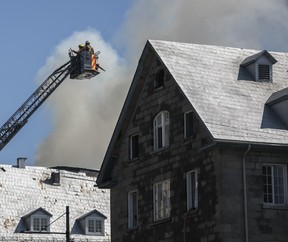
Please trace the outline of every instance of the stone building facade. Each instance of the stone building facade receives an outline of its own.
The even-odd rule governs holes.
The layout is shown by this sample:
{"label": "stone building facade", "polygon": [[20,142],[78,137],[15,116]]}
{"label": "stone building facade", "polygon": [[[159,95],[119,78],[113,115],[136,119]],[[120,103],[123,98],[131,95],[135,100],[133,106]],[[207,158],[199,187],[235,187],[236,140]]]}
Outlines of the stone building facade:
{"label": "stone building facade", "polygon": [[288,195],[287,191],[288,135],[285,110],[283,106],[287,98],[287,70],[288,59],[285,53],[270,53],[266,51],[247,50],[234,48],[198,45],[151,40],[146,43],[133,80],[97,179],[97,184],[102,188],[109,188],[111,192],[111,214],[112,242],[125,241],[162,242],[195,241],[204,242],[213,241],[240,242],[287,241]]}

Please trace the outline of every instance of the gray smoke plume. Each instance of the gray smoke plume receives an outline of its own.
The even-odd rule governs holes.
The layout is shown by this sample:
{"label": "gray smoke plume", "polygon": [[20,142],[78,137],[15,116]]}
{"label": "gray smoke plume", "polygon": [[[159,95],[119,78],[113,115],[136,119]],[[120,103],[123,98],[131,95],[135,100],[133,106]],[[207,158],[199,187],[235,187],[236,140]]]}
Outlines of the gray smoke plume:
{"label": "gray smoke plume", "polygon": [[103,158],[126,94],[142,50],[147,39],[156,39],[247,48],[286,51],[288,32],[288,21],[287,0],[281,0],[274,1],[268,0],[219,0],[215,1],[207,0],[137,0],[128,12],[122,27],[115,37],[114,47],[125,50],[126,65],[115,50],[101,38],[100,34],[95,31],[86,31],[75,33],[69,38],[60,43],[41,71],[39,75],[47,74],[62,63],[67,56],[67,46],[76,48],[79,43],[89,39],[96,50],[101,50],[100,60],[102,66],[108,70],[90,81],[65,81],[48,102],[52,113],[55,129],[39,147],[37,163],[44,166],[61,165],[78,166],[94,168],[99,168]]}
{"label": "gray smoke plume", "polygon": [[124,63],[114,49],[104,41],[99,33],[90,29],[89,31],[78,32],[61,42],[56,48],[52,56],[48,58],[46,65],[39,72],[38,79],[42,80],[49,75],[52,71],[68,61],[68,49],[71,47],[78,50],[78,43],[84,43],[87,39],[94,47],[95,51],[100,50],[99,60],[100,64],[106,71],[89,80],[75,80],[67,79],[61,85],[49,98],[46,103],[52,114],[52,120],[54,128],[51,134],[39,146],[36,159],[36,164],[46,166],[64,165],[65,166],[74,166],[88,168],[99,168],[114,127],[127,90],[127,76],[130,76]]}

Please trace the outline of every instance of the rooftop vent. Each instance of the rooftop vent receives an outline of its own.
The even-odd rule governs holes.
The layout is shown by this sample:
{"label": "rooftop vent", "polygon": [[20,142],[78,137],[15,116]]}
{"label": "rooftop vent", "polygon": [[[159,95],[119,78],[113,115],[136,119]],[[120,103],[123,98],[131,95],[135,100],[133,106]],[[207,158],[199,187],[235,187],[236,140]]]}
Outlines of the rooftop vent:
{"label": "rooftop vent", "polygon": [[270,74],[270,65],[260,64],[258,66],[258,76],[259,74],[258,79],[261,80],[269,80],[271,79]]}
{"label": "rooftop vent", "polygon": [[265,50],[263,51],[248,57],[241,63],[241,66],[245,68],[248,72],[253,77],[255,81],[272,81],[272,65],[276,63],[278,61],[267,51]]}
{"label": "rooftop vent", "polygon": [[20,168],[25,169],[26,164],[25,166],[25,164],[27,159],[28,158],[21,157],[17,158],[17,167]]}
{"label": "rooftop vent", "polygon": [[56,171],[51,173],[52,184],[56,186],[60,186],[60,171]]}

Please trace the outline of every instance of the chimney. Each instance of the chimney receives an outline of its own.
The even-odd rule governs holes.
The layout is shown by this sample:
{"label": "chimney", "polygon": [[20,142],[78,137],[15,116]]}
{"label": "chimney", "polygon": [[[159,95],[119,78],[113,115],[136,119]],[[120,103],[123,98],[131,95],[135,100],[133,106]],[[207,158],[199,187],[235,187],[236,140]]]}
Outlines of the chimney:
{"label": "chimney", "polygon": [[17,167],[20,168],[25,169],[25,163],[27,159],[28,158],[20,157],[18,158],[17,159]]}
{"label": "chimney", "polygon": [[56,171],[51,173],[52,184],[56,186],[60,186],[60,171]]}

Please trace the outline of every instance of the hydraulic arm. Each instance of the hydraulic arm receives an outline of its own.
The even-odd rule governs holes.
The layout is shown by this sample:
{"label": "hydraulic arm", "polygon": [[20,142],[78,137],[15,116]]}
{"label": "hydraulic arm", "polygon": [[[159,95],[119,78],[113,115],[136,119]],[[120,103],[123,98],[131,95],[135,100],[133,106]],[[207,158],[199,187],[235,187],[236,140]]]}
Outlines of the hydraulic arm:
{"label": "hydraulic arm", "polygon": [[2,150],[7,144],[17,133],[27,122],[29,118],[41,105],[53,92],[66,78],[73,70],[75,67],[71,68],[71,60],[54,71],[39,87],[23,104],[8,120],[0,129],[0,150]]}

